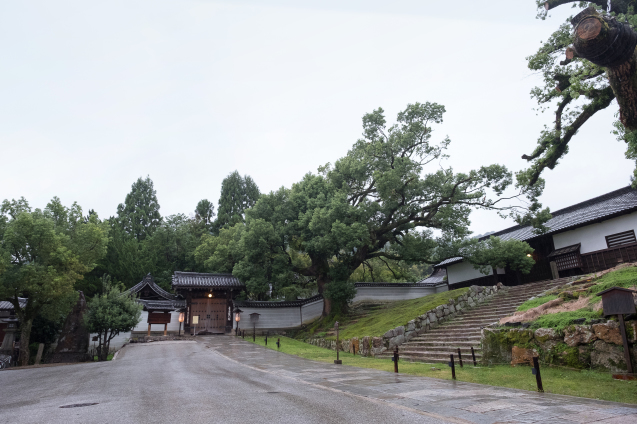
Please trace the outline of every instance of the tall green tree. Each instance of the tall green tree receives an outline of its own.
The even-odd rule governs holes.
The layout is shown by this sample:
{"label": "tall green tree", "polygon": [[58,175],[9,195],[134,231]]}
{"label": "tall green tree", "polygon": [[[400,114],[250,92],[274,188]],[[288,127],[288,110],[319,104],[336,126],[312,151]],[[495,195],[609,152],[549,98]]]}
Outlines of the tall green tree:
{"label": "tall green tree", "polygon": [[[105,253],[108,240],[108,227],[98,222],[95,214],[85,223],[80,206],[74,203],[70,209],[62,206],[58,199],[54,198],[43,211],[39,209],[32,211],[24,199],[10,202],[5,199],[0,210],[0,284],[0,299],[7,299],[12,303],[21,324],[21,343],[25,348],[21,350],[20,361],[22,365],[28,365],[29,355],[28,348],[33,321],[40,314],[56,317],[68,313],[77,298],[77,293],[74,289],[74,283],[95,267],[96,263]],[[20,297],[29,299],[23,307],[19,302]]]}
{"label": "tall green tree", "polygon": [[159,212],[160,208],[152,180],[148,175],[145,179],[139,178],[131,187],[131,191],[126,197],[124,203],[118,205],[117,209],[118,219],[120,224],[126,233],[134,237],[140,242],[150,236],[161,223],[162,218]]}
{"label": "tall green tree", "polygon": [[216,222],[217,229],[228,228],[240,222],[244,222],[245,216],[245,211],[253,206],[261,195],[257,185],[251,177],[247,175],[243,177],[235,170],[223,180],[221,190],[218,207],[218,216]]}
{"label": "tall green tree", "polygon": [[99,361],[106,361],[108,356],[111,340],[121,332],[126,332],[130,331],[139,323],[142,309],[142,305],[138,304],[134,298],[123,294],[115,285],[111,284],[110,276],[104,275],[102,279],[103,285],[103,293],[95,296],[88,302],[88,312],[85,317],[87,328],[91,333],[96,334],[98,338],[97,355]]}
{"label": "tall green tree", "polygon": [[[396,124],[388,127],[383,110],[379,108],[363,117],[363,136],[344,157],[319,169],[319,175],[308,174],[290,189],[283,188],[261,197],[254,207],[246,212],[246,229],[242,239],[245,256],[233,269],[233,274],[241,279],[256,292],[265,290],[268,282],[286,284],[301,276],[315,280],[320,293],[326,293],[331,281],[347,281],[354,270],[366,261],[376,258],[410,262],[431,262],[437,242],[433,230],[439,230],[448,237],[462,238],[468,235],[469,215],[472,209],[478,208],[495,210],[512,209],[503,205],[505,191],[512,183],[512,174],[502,165],[484,166],[466,173],[456,173],[449,167],[442,166],[449,140],[432,141],[432,125],[443,123],[444,106],[434,103],[414,103],[398,114]],[[331,311],[330,299],[324,303],[324,316]],[[308,262],[299,261],[300,254],[307,256]]]}
{"label": "tall green tree", "polygon": [[211,224],[215,215],[214,210],[214,205],[210,201],[206,199],[201,199],[203,200],[199,201],[195,209],[195,217],[197,221],[203,222],[206,226]]}

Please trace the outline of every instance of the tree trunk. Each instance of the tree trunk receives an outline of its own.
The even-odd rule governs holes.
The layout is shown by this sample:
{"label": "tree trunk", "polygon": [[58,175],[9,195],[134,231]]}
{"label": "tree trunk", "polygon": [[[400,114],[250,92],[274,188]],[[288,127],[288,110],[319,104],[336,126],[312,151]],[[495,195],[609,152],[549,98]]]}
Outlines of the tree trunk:
{"label": "tree trunk", "polygon": [[21,366],[29,366],[29,359],[30,355],[29,348],[30,334],[33,322],[33,318],[22,321],[21,326],[20,348],[19,355],[19,362]]}
{"label": "tree trunk", "polygon": [[328,316],[331,312],[331,302],[325,295],[325,291],[330,281],[329,277],[324,273],[320,273],[317,278],[317,282],[318,288],[319,293],[323,295],[324,299],[322,317]]}
{"label": "tree trunk", "polygon": [[575,31],[574,48],[577,56],[584,58],[599,66],[606,68],[610,84],[620,107],[620,119],[623,125],[630,131],[637,130],[637,58],[636,54],[637,38],[637,33],[626,23],[617,22],[614,17],[600,15],[592,6],[577,14],[571,21]]}

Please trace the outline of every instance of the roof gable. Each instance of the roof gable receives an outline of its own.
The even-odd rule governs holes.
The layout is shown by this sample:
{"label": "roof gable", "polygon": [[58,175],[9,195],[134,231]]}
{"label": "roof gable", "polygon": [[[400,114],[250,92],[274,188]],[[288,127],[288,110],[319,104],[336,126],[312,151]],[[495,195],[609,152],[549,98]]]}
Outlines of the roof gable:
{"label": "roof gable", "polygon": [[149,272],[142,280],[142,281],[123,293],[126,294],[138,294],[140,299],[155,300],[167,300],[174,301],[178,297],[164,290],[155,283],[152,275]]}

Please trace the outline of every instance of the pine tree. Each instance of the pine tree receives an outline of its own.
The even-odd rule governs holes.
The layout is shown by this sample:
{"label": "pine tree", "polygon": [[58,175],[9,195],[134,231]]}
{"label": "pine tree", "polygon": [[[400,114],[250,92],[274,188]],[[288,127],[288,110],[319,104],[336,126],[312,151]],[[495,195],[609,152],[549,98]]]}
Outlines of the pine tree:
{"label": "pine tree", "polygon": [[162,218],[159,212],[159,206],[152,180],[147,175],[146,179],[139,178],[131,187],[131,192],[126,196],[125,203],[118,205],[117,211],[119,220],[125,232],[141,241],[153,233],[156,228],[161,224]]}

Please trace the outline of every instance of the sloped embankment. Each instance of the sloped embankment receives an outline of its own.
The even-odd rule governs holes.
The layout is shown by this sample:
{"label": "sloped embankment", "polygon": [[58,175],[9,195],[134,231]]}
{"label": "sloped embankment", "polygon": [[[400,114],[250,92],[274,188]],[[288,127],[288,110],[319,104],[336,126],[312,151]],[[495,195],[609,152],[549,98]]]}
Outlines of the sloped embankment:
{"label": "sloped embankment", "polygon": [[[619,372],[626,370],[621,336],[616,317],[604,317],[601,306],[601,298],[596,294],[611,287],[617,286],[632,289],[637,282],[637,264],[624,264],[606,272],[581,278],[576,281],[555,287],[522,304],[514,314],[500,320],[499,324],[485,328],[482,333],[483,361],[487,363],[506,363],[512,361],[512,353],[513,347],[528,349],[544,363],[566,366],[579,369],[590,368]],[[634,362],[637,358],[637,316],[626,316],[628,339],[633,342],[631,352]],[[637,306],[637,288],[634,297]]]}

